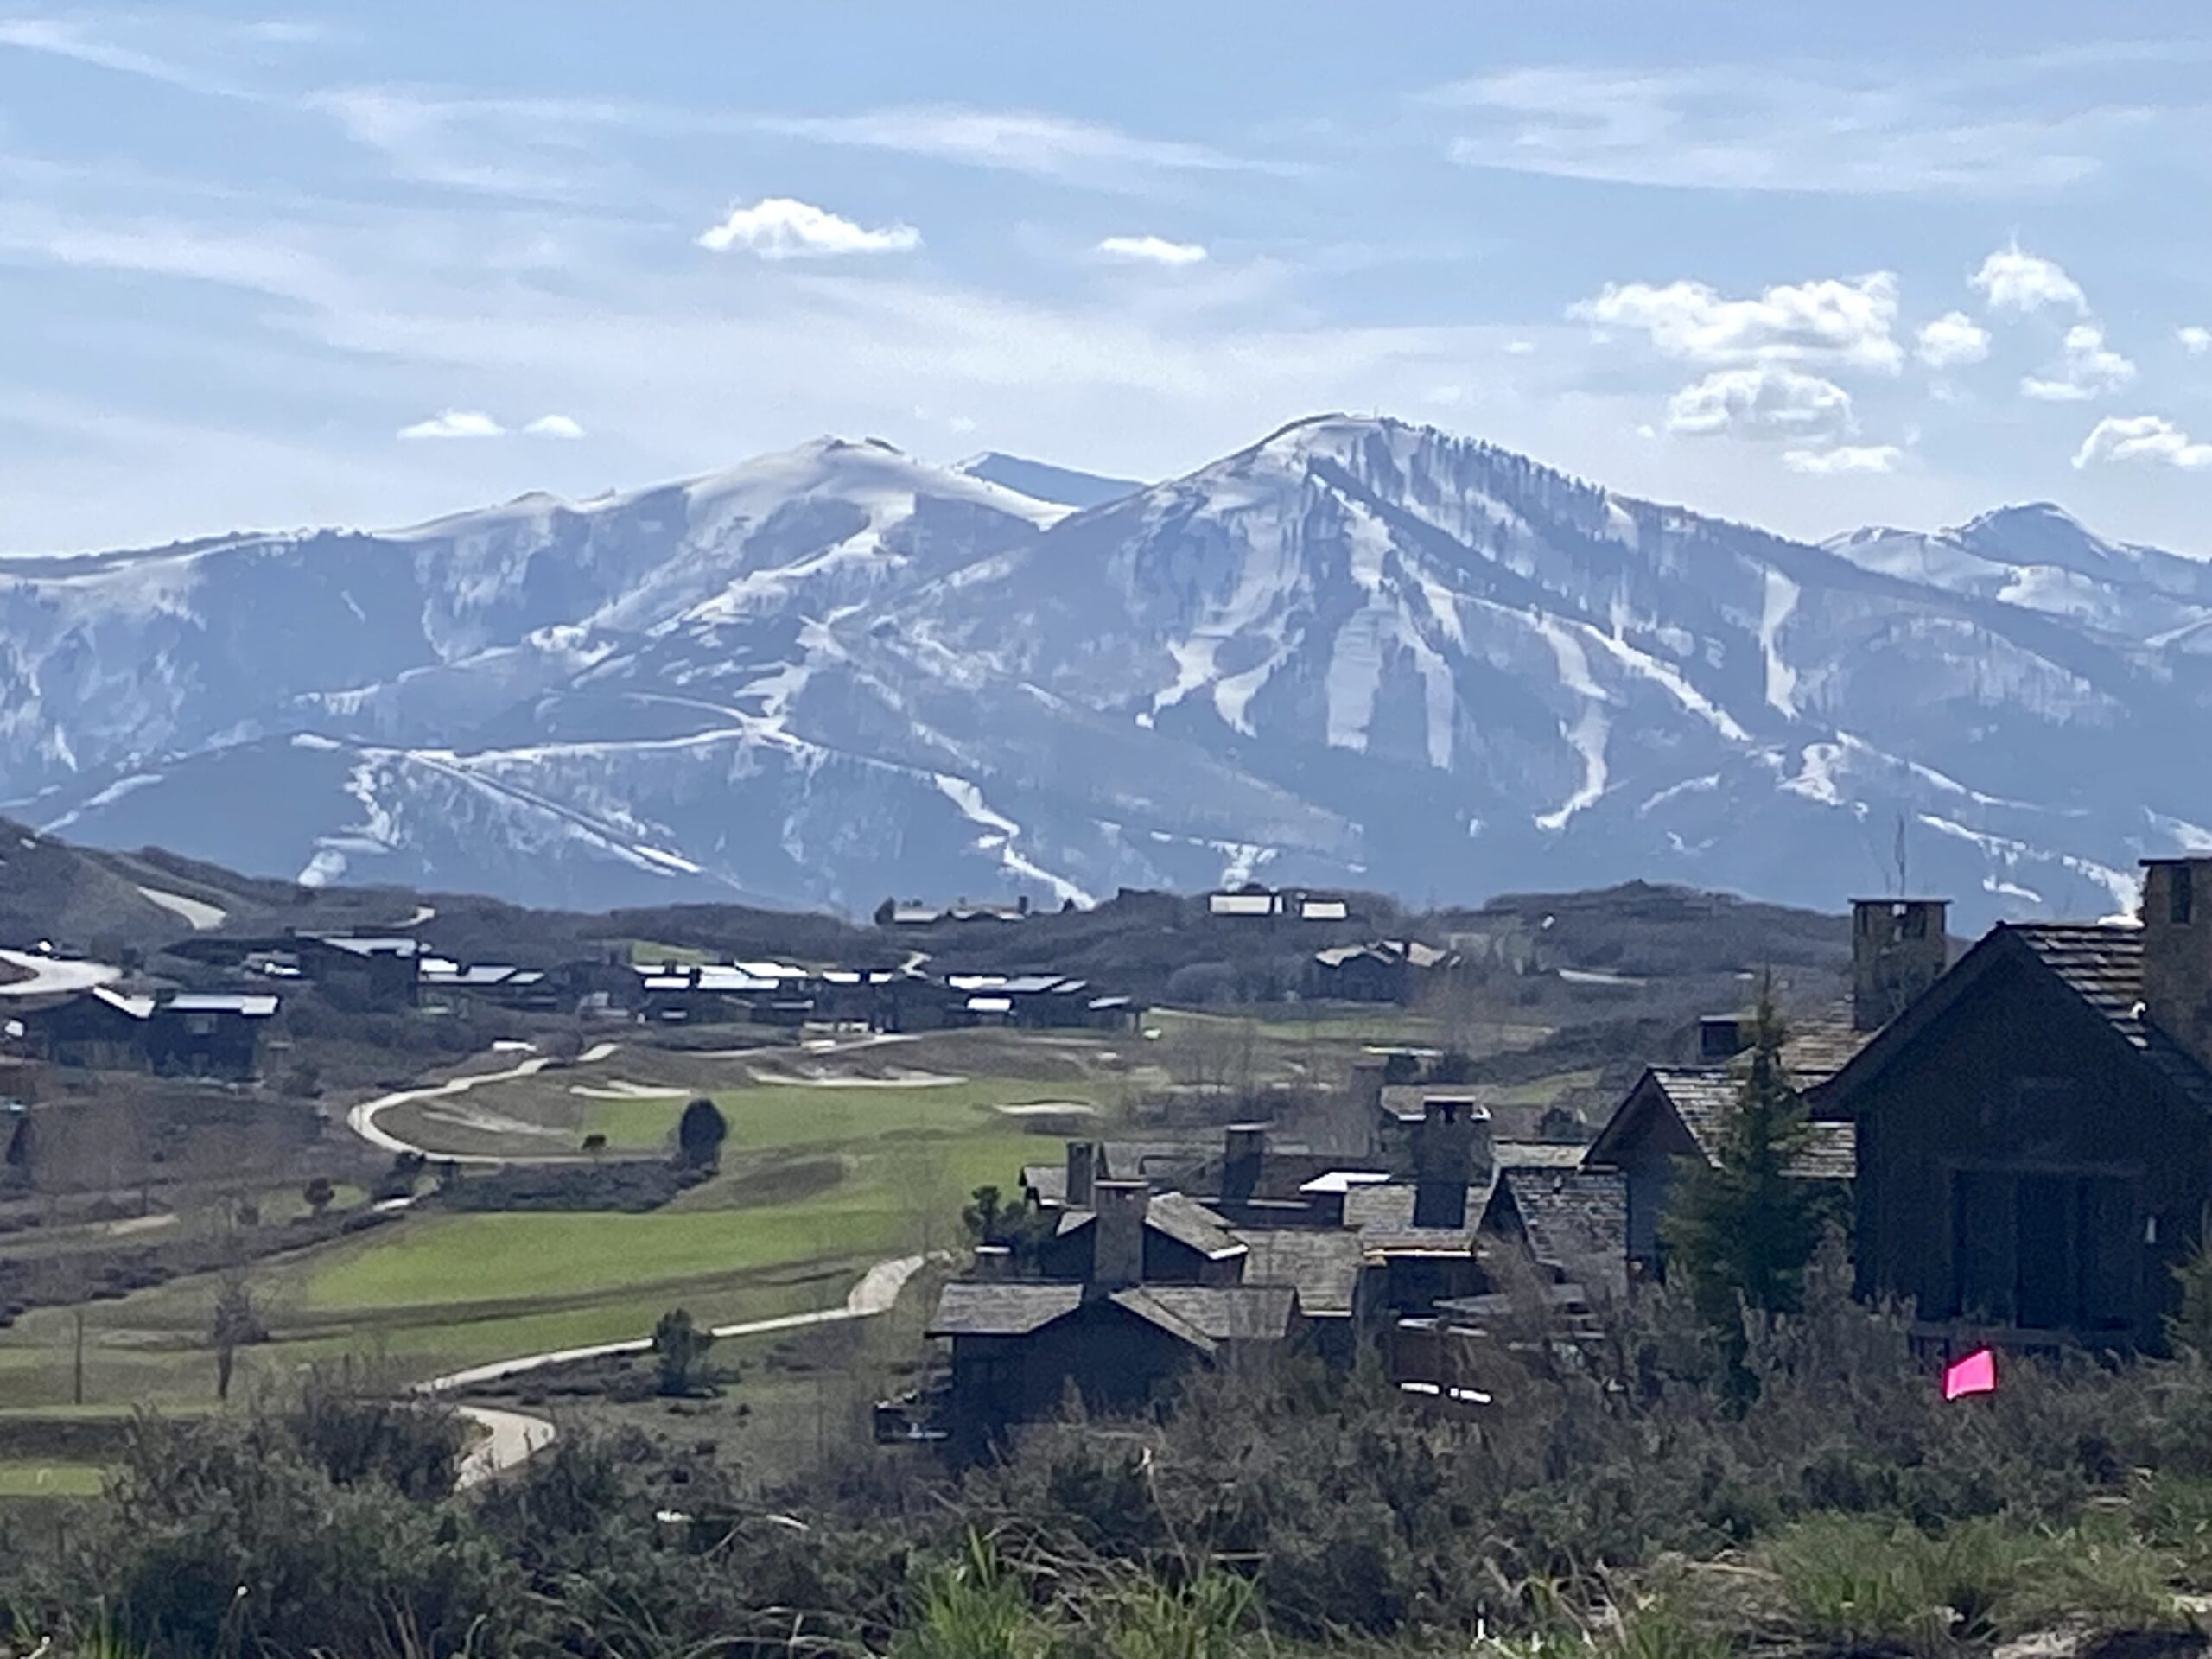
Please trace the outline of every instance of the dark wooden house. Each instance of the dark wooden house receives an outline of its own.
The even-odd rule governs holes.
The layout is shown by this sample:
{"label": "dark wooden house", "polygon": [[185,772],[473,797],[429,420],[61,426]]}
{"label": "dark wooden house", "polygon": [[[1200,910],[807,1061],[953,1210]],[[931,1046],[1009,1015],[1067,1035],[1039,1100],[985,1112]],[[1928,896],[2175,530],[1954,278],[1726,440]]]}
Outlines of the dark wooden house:
{"label": "dark wooden house", "polygon": [[[1584,1167],[1618,1172],[1623,1191],[1623,1238],[1627,1271],[1637,1277],[1656,1277],[1663,1268],[1661,1228],[1675,1179],[1685,1160],[1713,1161],[1727,1115],[1732,1110],[1740,1082],[1731,1066],[1717,1065],[1649,1068],[1643,1074],[1582,1156]],[[1853,1125],[1841,1122],[1815,1122],[1810,1143],[1789,1168],[1795,1176],[1844,1187],[1853,1178],[1855,1157]]]}
{"label": "dark wooden house", "polygon": [[1997,927],[1817,1093],[1821,1109],[1853,1116],[1858,1129],[1855,1255],[1863,1291],[1912,1301],[1927,1337],[1949,1343],[1999,1340],[2028,1346],[2075,1341],[2113,1347],[2158,1346],[2177,1294],[2171,1270],[2197,1248],[2212,1183],[2212,858],[2150,862],[2140,925],[2041,924]]}
{"label": "dark wooden house", "polygon": [[[1304,1325],[1294,1287],[1241,1283],[1245,1248],[1193,1202],[1155,1218],[1156,1200],[1143,1182],[1099,1181],[1094,1184],[1091,1211],[1065,1212],[1057,1239],[1067,1251],[1054,1265],[1081,1269],[1078,1278],[1006,1280],[1002,1256],[986,1275],[946,1286],[928,1332],[951,1344],[951,1376],[943,1430],[956,1456],[978,1457],[1012,1425],[1048,1417],[1073,1393],[1095,1410],[1130,1410],[1150,1402],[1192,1367],[1261,1360],[1298,1338]],[[1151,1273],[1157,1260],[1180,1281],[1157,1282]]]}

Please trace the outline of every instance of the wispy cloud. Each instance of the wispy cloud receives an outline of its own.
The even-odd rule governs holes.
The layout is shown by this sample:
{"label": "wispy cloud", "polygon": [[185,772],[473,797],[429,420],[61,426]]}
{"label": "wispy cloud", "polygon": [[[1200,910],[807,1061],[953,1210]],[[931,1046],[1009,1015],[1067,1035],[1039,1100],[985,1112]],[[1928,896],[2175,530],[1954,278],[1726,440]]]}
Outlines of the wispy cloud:
{"label": "wispy cloud", "polygon": [[2038,400],[2057,402],[2087,401],[2118,390],[2135,378],[2137,370],[2133,361],[2107,347],[2102,328],[2093,323],[2081,323],[2069,328],[2063,338],[2060,362],[2044,375],[2026,377],[2021,383],[2022,394]]}
{"label": "wispy cloud", "polygon": [[2107,417],[2097,422],[2072,460],[2073,467],[2080,470],[2097,462],[2146,461],[2193,470],[2212,467],[2212,443],[2196,441],[2171,420],[2158,416],[2147,415],[2128,417]]}
{"label": "wispy cloud", "polygon": [[568,416],[556,413],[541,416],[527,423],[523,429],[527,435],[566,440],[580,440],[586,435],[585,429],[579,422]]}
{"label": "wispy cloud", "polygon": [[435,416],[399,429],[397,436],[403,440],[479,439],[502,436],[506,429],[491,416],[480,411],[448,410]]}
{"label": "wispy cloud", "polygon": [[2177,341],[2192,356],[2201,356],[2212,350],[2212,329],[2196,324],[2180,327],[2176,334]]}
{"label": "wispy cloud", "polygon": [[53,17],[0,18],[0,47],[47,54],[197,92],[219,96],[238,96],[240,90],[227,79],[103,35],[80,20]]}
{"label": "wispy cloud", "polygon": [[913,105],[840,115],[807,117],[756,115],[743,123],[754,131],[832,144],[853,146],[1077,182],[1127,185],[1141,174],[1294,170],[1283,164],[1238,157],[1203,143],[1140,136],[1116,127],[1036,111],[989,110],[955,105]]}
{"label": "wispy cloud", "polygon": [[1771,64],[1672,71],[1575,67],[1522,67],[1452,84],[1424,95],[1423,105],[1446,112],[1458,129],[1450,156],[1465,166],[1620,183],[1676,188],[1879,195],[2042,192],[2075,184],[2099,171],[2115,146],[2152,118],[2138,106],[2015,112],[1961,81],[1900,84],[1894,72],[1833,66],[1777,73]]}
{"label": "wispy cloud", "polygon": [[1138,236],[1111,236],[1100,240],[1094,251],[1109,258],[1123,262],[1145,263],[1167,266],[1187,266],[1205,261],[1209,252],[1202,244],[1179,243],[1153,235]]}
{"label": "wispy cloud", "polygon": [[815,258],[912,251],[921,245],[920,232],[899,222],[872,229],[814,205],[788,198],[767,198],[749,206],[732,208],[725,218],[696,238],[697,245],[712,251],[745,251],[764,259]]}

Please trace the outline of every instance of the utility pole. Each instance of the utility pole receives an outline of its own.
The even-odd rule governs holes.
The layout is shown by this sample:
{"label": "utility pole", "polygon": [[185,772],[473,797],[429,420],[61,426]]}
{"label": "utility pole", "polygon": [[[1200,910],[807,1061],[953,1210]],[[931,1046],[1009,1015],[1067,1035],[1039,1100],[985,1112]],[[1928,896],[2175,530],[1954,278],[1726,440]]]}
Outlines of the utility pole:
{"label": "utility pole", "polygon": [[73,1309],[73,1403],[80,1407],[85,1404],[85,1353],[86,1310],[81,1303]]}

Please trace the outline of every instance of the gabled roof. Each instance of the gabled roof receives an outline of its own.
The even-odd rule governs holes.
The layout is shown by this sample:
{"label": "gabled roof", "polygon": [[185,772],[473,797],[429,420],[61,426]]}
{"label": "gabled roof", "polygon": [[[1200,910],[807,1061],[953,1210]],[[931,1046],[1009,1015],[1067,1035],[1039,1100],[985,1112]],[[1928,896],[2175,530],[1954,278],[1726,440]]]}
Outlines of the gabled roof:
{"label": "gabled roof", "polygon": [[[1734,1071],[1726,1066],[1656,1067],[1649,1069],[1582,1154],[1585,1167],[1607,1166],[1619,1162],[1624,1143],[1641,1123],[1644,1102],[1655,1099],[1680,1122],[1700,1155],[1709,1162],[1717,1157],[1727,1116],[1733,1108],[1739,1083]],[[1806,1149],[1791,1162],[1787,1173],[1802,1179],[1848,1180],[1855,1174],[1856,1127],[1850,1122],[1815,1122],[1809,1125]]]}
{"label": "gabled roof", "polygon": [[1840,1101],[1867,1085],[1997,966],[2008,963],[2027,964],[2047,976],[2102,1023],[2158,1081],[2190,1104],[2212,1114],[2212,1073],[2151,1023],[2143,1014],[2141,930],[2119,923],[1999,924],[1966,953],[1933,987],[1887,1027],[1820,1091],[1824,1099]]}
{"label": "gabled roof", "polygon": [[1286,1286],[1295,1287],[1300,1309],[1317,1317],[1349,1317],[1364,1255],[1354,1235],[1337,1230],[1300,1227],[1242,1230],[1237,1233],[1249,1249],[1243,1278],[1245,1287]]}
{"label": "gabled roof", "polygon": [[945,1286],[926,1334],[932,1337],[969,1335],[1020,1336],[1039,1329],[1080,1306],[1084,1298],[1083,1285],[1042,1281],[1008,1282],[956,1281]]}
{"label": "gabled roof", "polygon": [[[1147,1229],[1165,1236],[1211,1259],[1220,1260],[1243,1254],[1246,1246],[1223,1217],[1197,1200],[1181,1193],[1171,1192],[1154,1194],[1148,1199],[1145,1221]],[[1095,1211],[1089,1210],[1069,1210],[1060,1216],[1056,1234],[1064,1237],[1095,1223]]]}
{"label": "gabled roof", "polygon": [[1088,1306],[1103,1301],[1154,1326],[1209,1357],[1224,1342],[1281,1340],[1289,1333],[1298,1306],[1297,1290],[1287,1285],[1209,1287],[1139,1285],[1097,1297],[1081,1285],[1041,1281],[963,1281],[947,1284],[925,1334],[933,1337],[1027,1337]]}
{"label": "gabled roof", "polygon": [[1212,1287],[1146,1285],[1116,1293],[1112,1300],[1118,1305],[1149,1317],[1145,1303],[1164,1311],[1182,1325],[1217,1342],[1279,1340],[1287,1335],[1300,1300],[1296,1289],[1287,1283]]}
{"label": "gabled roof", "polygon": [[1618,1259],[1624,1255],[1627,1217],[1625,1182],[1618,1171],[1595,1167],[1573,1170],[1507,1170],[1502,1174],[1491,1210],[1509,1199],[1521,1220],[1539,1260],[1567,1264],[1594,1259]]}

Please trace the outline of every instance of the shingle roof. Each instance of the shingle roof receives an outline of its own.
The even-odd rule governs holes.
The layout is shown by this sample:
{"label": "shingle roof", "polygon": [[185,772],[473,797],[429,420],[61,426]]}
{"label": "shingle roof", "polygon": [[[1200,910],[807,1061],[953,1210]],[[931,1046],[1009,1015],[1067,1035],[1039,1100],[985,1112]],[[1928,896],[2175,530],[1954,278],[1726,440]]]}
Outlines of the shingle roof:
{"label": "shingle roof", "polygon": [[[1288,1285],[1210,1287],[1144,1285],[1117,1291],[1103,1300],[1211,1355],[1222,1342],[1280,1340],[1288,1333],[1298,1303],[1297,1291]],[[947,1284],[926,1333],[932,1337],[982,1336],[1020,1337],[1029,1335],[1080,1309],[1087,1301],[1084,1286],[1046,1281],[962,1281]]]}
{"label": "shingle roof", "polygon": [[1295,1287],[1300,1306],[1309,1314],[1323,1317],[1350,1315],[1363,1256],[1357,1238],[1344,1231],[1308,1228],[1240,1230],[1238,1235],[1249,1249],[1243,1281],[1246,1286],[1288,1286]]}
{"label": "shingle roof", "polygon": [[1083,1285],[1040,1281],[1011,1282],[958,1281],[945,1285],[926,1334],[933,1337],[969,1335],[1017,1336],[1027,1334],[1075,1310],[1083,1302]]}
{"label": "shingle roof", "polygon": [[[1690,1068],[1652,1068],[1650,1074],[1707,1160],[1716,1159],[1727,1116],[1733,1109],[1740,1081],[1728,1066]],[[1850,1179],[1855,1173],[1855,1126],[1847,1122],[1814,1122],[1806,1150],[1790,1163],[1788,1173],[1808,1179]]]}
{"label": "shingle roof", "polygon": [[1363,1249],[1370,1254],[1471,1249],[1475,1229],[1491,1189],[1489,1182],[1468,1186],[1465,1224],[1458,1229],[1418,1228],[1413,1224],[1417,1185],[1407,1180],[1356,1186],[1345,1194],[1344,1225],[1357,1235]]}
{"label": "shingle roof", "polygon": [[1813,1016],[1789,1020],[1782,1054],[1783,1063],[1793,1083],[1801,1089],[1811,1089],[1835,1074],[1871,1040],[1875,1033],[1856,1029],[1848,1005]]}
{"label": "shingle roof", "polygon": [[1599,1168],[1580,1169],[1507,1170],[1501,1178],[1501,1187],[1509,1193],[1539,1259],[1567,1265],[1593,1259],[1611,1261],[1624,1255],[1627,1212],[1624,1179],[1618,1171]]}
{"label": "shingle roof", "polygon": [[[1147,1200],[1146,1229],[1164,1235],[1211,1259],[1238,1254],[1245,1246],[1223,1217],[1193,1198],[1176,1192],[1156,1193]],[[1096,1213],[1089,1210],[1071,1210],[1062,1212],[1056,1231],[1062,1237],[1093,1224]]]}
{"label": "shingle roof", "polygon": [[1294,1287],[1284,1284],[1207,1287],[1147,1285],[1116,1293],[1111,1300],[1130,1311],[1147,1314],[1146,1303],[1166,1311],[1175,1320],[1217,1342],[1280,1340],[1287,1334],[1300,1299]]}
{"label": "shingle roof", "polygon": [[2175,1089],[2209,1111],[2212,1111],[2212,1073],[2150,1024],[2142,1014],[2142,939],[2139,927],[2101,924],[2039,923],[2001,925],[1995,931],[2024,945],[2065,986],[2098,1014]]}

